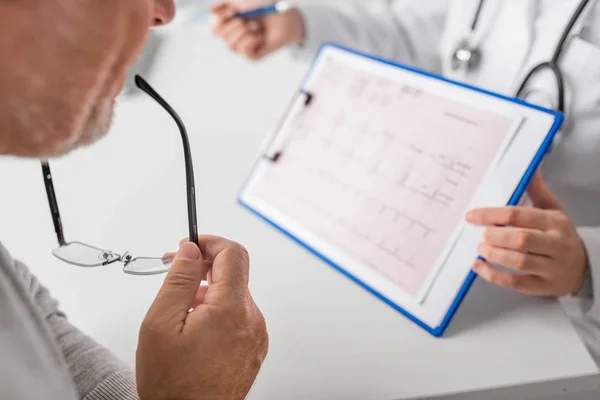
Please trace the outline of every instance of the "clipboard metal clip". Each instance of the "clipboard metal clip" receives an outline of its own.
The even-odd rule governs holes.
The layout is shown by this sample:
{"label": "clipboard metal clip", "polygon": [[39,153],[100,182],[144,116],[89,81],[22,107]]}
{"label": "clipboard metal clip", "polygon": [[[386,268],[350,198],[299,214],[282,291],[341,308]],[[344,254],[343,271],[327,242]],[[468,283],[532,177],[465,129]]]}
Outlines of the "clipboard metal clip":
{"label": "clipboard metal clip", "polygon": [[278,161],[281,156],[286,143],[286,139],[289,134],[289,125],[294,119],[298,115],[312,102],[314,95],[304,90],[300,90],[287,107],[284,112],[281,118],[268,136],[263,147],[262,158],[274,163]]}

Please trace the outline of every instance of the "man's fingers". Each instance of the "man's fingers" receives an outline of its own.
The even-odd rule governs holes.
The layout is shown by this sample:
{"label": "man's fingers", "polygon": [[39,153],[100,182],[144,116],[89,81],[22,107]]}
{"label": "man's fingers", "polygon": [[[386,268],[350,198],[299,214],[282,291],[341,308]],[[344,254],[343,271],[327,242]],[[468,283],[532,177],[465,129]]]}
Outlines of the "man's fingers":
{"label": "man's fingers", "polygon": [[[220,237],[209,235],[199,235],[198,238],[199,247],[204,259],[205,268],[208,272],[211,283],[220,283],[230,284],[235,283],[244,287],[247,289],[249,278],[249,256],[245,248],[241,245],[233,241]],[[186,238],[181,240],[180,244],[186,243],[190,240]]]}
{"label": "man's fingers", "polygon": [[[208,278],[206,277],[210,275],[210,270],[212,267],[212,260],[207,259],[203,253],[204,259],[204,270],[207,271],[207,276],[202,278],[205,280]],[[167,261],[171,263],[173,261],[177,254],[176,252],[168,252],[170,253],[165,253],[162,258],[163,261]],[[180,247],[185,243],[189,242],[189,239],[185,238],[187,239],[182,239],[179,244],[179,248]]]}
{"label": "man's fingers", "polygon": [[550,255],[554,254],[555,248],[553,239],[546,233],[538,230],[509,227],[490,227],[485,230],[483,237],[486,245],[524,252],[534,253],[540,255]]}
{"label": "man's fingers", "polygon": [[[177,252],[168,252],[163,255],[161,259],[164,261],[173,261],[177,254]],[[184,242],[182,241],[179,245],[180,248],[181,246]]]}
{"label": "man's fingers", "polygon": [[[220,251],[224,250],[227,246],[232,245],[237,243],[225,238],[217,236],[211,235],[198,235],[198,244],[201,252],[205,259],[212,263],[214,259],[219,253]],[[189,242],[189,238],[187,237],[180,240],[179,245],[180,247],[185,243]]]}
{"label": "man's fingers", "polygon": [[199,241],[200,247],[207,258],[212,261],[211,276],[213,285],[220,284],[235,287],[242,287],[247,289],[249,278],[249,255],[245,248],[239,244],[226,239],[218,238],[202,237]]}
{"label": "man's fingers", "polygon": [[173,261],[162,286],[149,312],[157,314],[174,321],[174,326],[181,330],[185,321],[189,309],[193,306],[196,295],[201,282],[206,273],[201,251],[194,243],[183,243]]}
{"label": "man's fingers", "polygon": [[526,207],[503,207],[499,208],[484,208],[472,210],[467,214],[466,219],[469,223],[477,225],[500,226],[510,226],[530,229],[545,230],[552,229],[551,216],[547,211],[539,209]]}
{"label": "man's fingers", "polygon": [[534,175],[530,184],[527,190],[527,192],[532,202],[534,207],[547,210],[563,210],[562,206],[554,196],[549,190],[544,182],[539,169]]}
{"label": "man's fingers", "polygon": [[518,275],[496,269],[481,260],[477,260],[472,268],[478,276],[493,284],[504,288],[522,293],[536,295],[546,295],[545,284],[542,278],[531,275]]}
{"label": "man's fingers", "polygon": [[505,249],[484,244],[479,245],[479,255],[485,259],[488,263],[502,266],[508,269],[534,275],[543,276],[548,259],[541,256],[528,254],[513,250]]}
{"label": "man's fingers", "polygon": [[199,286],[192,305],[191,308],[195,308],[200,305],[204,303],[206,295],[208,290],[208,286],[206,285],[202,285],[200,286]]}

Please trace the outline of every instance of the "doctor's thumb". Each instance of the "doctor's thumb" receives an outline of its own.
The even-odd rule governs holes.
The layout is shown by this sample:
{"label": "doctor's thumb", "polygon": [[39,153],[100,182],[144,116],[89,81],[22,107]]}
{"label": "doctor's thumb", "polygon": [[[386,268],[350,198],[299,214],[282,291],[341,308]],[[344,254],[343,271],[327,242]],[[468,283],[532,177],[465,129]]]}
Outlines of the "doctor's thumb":
{"label": "doctor's thumb", "polygon": [[177,323],[183,324],[188,311],[192,306],[202,280],[206,274],[204,262],[200,249],[193,243],[187,242],[182,244],[172,263],[168,273],[160,290],[151,308],[152,313],[156,312],[164,318],[175,319]]}
{"label": "doctor's thumb", "polygon": [[563,209],[560,203],[550,191],[543,180],[539,169],[534,175],[527,190],[527,193],[531,200],[534,207],[549,210],[561,210]]}

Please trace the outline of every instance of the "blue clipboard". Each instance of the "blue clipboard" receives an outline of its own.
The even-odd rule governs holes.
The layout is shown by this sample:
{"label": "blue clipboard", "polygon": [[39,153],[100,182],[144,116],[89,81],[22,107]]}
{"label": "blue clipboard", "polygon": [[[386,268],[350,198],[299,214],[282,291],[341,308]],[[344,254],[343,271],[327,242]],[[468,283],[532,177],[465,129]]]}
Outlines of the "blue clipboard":
{"label": "blue clipboard", "polygon": [[[545,113],[554,117],[553,125],[513,193],[507,205],[512,206],[518,205],[528,186],[534,174],[551,148],[552,143],[564,120],[564,116],[561,112],[548,109],[528,103],[520,99],[502,95],[449,79],[412,67],[377,57],[332,43],[324,43],[315,57],[313,62],[304,78],[300,87],[301,93],[315,66],[316,61],[327,48],[332,47],[381,63],[475,91]],[[261,160],[258,160],[242,189],[238,198],[239,204],[311,253],[403,315],[435,337],[442,337],[477,276],[474,272],[470,272],[464,281],[441,323],[437,326],[430,326],[378,291],[352,274],[342,266],[337,264],[324,255],[260,212],[243,200],[243,194]]]}

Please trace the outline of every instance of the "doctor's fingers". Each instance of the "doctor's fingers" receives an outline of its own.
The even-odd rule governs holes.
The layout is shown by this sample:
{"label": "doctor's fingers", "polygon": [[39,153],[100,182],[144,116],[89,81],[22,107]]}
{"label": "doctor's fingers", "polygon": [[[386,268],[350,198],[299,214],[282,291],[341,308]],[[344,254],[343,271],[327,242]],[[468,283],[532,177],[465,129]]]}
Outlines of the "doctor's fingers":
{"label": "doctor's fingers", "polygon": [[229,44],[234,41],[242,35],[248,31],[245,21],[239,18],[235,18],[223,25],[217,33],[225,42]]}
{"label": "doctor's fingers", "polygon": [[234,50],[252,60],[257,60],[262,58],[263,54],[260,50],[265,47],[265,39],[264,35],[260,34],[246,34],[239,39],[235,45]]}
{"label": "doctor's fingers", "polygon": [[239,51],[241,42],[248,37],[254,37],[258,39],[259,37],[263,36],[259,23],[256,21],[247,21],[237,20],[231,23],[231,27],[224,30],[221,36],[231,50],[235,51]]}
{"label": "doctor's fingers", "polygon": [[554,212],[550,211],[527,207],[501,207],[499,208],[484,208],[472,210],[467,214],[466,219],[469,223],[477,225],[500,226],[510,226],[530,229],[549,230],[553,228],[555,224],[553,220]]}
{"label": "doctor's fingers", "polygon": [[483,238],[486,245],[525,252],[534,253],[540,255],[550,256],[556,254],[558,248],[555,237],[539,230],[508,227],[489,227],[484,232]]}
{"label": "doctor's fingers", "polygon": [[499,270],[480,260],[477,260],[473,266],[473,269],[479,277],[494,285],[521,293],[533,295],[538,295],[542,296],[551,294],[551,289],[548,283],[541,277],[533,275],[521,275]]}
{"label": "doctor's fingers", "polygon": [[209,11],[212,16],[212,30],[214,34],[220,34],[220,30],[231,20],[236,16],[237,10],[235,7],[228,3],[222,3],[212,7]]}
{"label": "doctor's fingers", "polygon": [[223,2],[212,5],[209,9],[209,12],[213,14],[221,14],[225,12],[235,12],[236,9],[231,3],[227,2]]}
{"label": "doctor's fingers", "polygon": [[511,270],[542,277],[548,277],[551,273],[551,258],[533,254],[529,254],[513,250],[481,244],[478,249],[479,255],[485,259],[489,264],[498,265]]}

